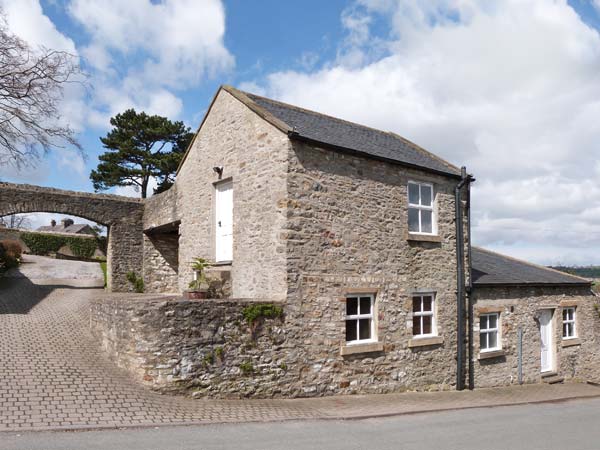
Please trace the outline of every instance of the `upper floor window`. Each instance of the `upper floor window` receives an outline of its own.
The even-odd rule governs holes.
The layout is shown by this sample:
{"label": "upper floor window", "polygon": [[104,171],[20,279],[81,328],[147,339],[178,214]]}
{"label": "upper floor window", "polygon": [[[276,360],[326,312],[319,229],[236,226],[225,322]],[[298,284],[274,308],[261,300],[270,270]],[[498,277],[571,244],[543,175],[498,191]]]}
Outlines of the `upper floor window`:
{"label": "upper floor window", "polygon": [[436,335],[435,324],[434,294],[425,294],[423,295],[413,295],[412,299],[413,303],[413,336],[418,337],[427,337]]}
{"label": "upper floor window", "polygon": [[368,295],[360,294],[362,295],[351,295],[346,297],[346,341],[348,344],[357,343],[362,343],[376,340],[374,321],[375,296],[370,294]]}
{"label": "upper floor window", "polygon": [[562,309],[563,317],[563,339],[568,339],[576,337],[576,307],[566,307]]}
{"label": "upper floor window", "polygon": [[436,231],[434,213],[434,192],[432,184],[426,183],[408,182],[408,228],[410,233],[435,234]]}
{"label": "upper floor window", "polygon": [[492,313],[488,314],[480,314],[480,352],[499,350],[500,349],[499,328],[499,313]]}

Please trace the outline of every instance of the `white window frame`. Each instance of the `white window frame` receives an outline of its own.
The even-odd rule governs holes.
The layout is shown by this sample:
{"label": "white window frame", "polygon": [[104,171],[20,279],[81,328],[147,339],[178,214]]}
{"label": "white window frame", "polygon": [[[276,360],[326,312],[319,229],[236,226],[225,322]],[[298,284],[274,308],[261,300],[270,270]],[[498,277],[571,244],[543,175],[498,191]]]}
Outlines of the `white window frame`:
{"label": "white window frame", "polygon": [[[436,308],[435,293],[413,293],[411,296],[411,304],[413,319],[418,316],[420,319],[420,328],[423,332],[423,317],[431,317],[431,333],[426,334],[424,333],[418,334],[414,334],[414,323],[412,326],[413,337],[418,339],[419,338],[424,338],[437,336]],[[431,311],[423,311],[423,300],[426,296],[431,298]],[[415,298],[420,298],[421,304],[421,311],[415,312],[413,304]]]}
{"label": "white window frame", "polygon": [[[357,329],[356,332],[357,340],[346,341],[346,345],[353,345],[377,342],[375,323],[375,294],[361,293],[359,294],[346,294],[346,302],[350,299],[357,299],[358,304],[358,308],[357,312],[360,313],[360,298],[369,297],[370,299],[370,314],[361,314],[345,315],[345,326],[344,330],[345,332],[349,320],[356,320],[356,325]],[[371,337],[368,339],[360,339],[359,326],[360,319],[369,319],[370,323]]]}
{"label": "white window frame", "polygon": [[[562,337],[563,340],[576,339],[577,337],[576,314],[576,306],[571,306],[569,307],[563,307],[563,313],[562,320],[563,324]],[[571,336],[564,336],[564,324],[572,324],[573,332]],[[564,313],[570,310],[572,311],[572,319],[565,320]]]}
{"label": "white window frame", "polygon": [[[437,235],[437,220],[435,208],[435,192],[434,185],[431,183],[412,181],[408,181],[407,189],[408,209],[415,209],[418,211],[419,223],[419,231],[409,231],[410,234],[431,235]],[[421,213],[423,211],[431,211],[432,215],[432,232],[422,232]],[[431,205],[429,206],[421,204],[421,186],[428,186],[431,190]],[[417,204],[410,202],[410,184],[419,186],[419,203]]]}
{"label": "white window frame", "polygon": [[[500,325],[500,321],[501,317],[499,312],[490,312],[490,313],[479,314],[479,319],[480,331],[479,329],[480,337],[482,334],[486,334],[486,338],[487,348],[480,348],[480,352],[483,353],[501,350],[502,346],[501,341]],[[484,317],[489,317],[492,316],[496,316],[496,328],[489,328],[489,319],[486,320],[487,328],[481,328],[481,319]],[[489,348],[489,334],[496,333],[496,346]]]}

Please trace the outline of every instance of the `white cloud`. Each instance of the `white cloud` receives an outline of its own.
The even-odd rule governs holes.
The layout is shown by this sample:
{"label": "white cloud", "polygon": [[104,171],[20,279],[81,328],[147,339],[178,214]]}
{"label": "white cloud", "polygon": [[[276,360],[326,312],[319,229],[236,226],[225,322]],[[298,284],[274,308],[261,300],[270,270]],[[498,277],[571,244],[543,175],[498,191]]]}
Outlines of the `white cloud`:
{"label": "white cloud", "polygon": [[[543,263],[566,262],[599,262],[596,250],[600,244],[600,198],[598,150],[600,139],[600,87],[597,76],[600,71],[600,37],[597,30],[590,28],[564,0],[518,0],[482,2],[467,0],[429,2],[380,0],[363,0],[353,5],[341,18],[349,33],[336,59],[311,72],[292,71],[272,73],[260,85],[267,94],[289,102],[401,134],[456,164],[464,164],[479,178],[474,187],[474,239],[476,243]],[[389,19],[388,39],[373,38],[372,22],[376,14]],[[371,44],[386,53],[368,53]],[[527,249],[527,256],[518,250]]]}
{"label": "white cloud", "polygon": [[7,16],[11,31],[33,46],[43,46],[49,48],[68,52],[72,54],[77,54],[74,42],[58,31],[56,27],[47,16],[45,16],[38,0],[0,0],[0,5]]}
{"label": "white cloud", "polygon": [[132,70],[136,75],[159,84],[163,84],[181,89],[182,84],[196,84],[206,74],[212,74],[231,68],[233,64],[233,57],[224,46],[223,40],[225,29],[225,12],[220,0],[178,0],[156,3],[145,0],[130,0],[126,2],[118,0],[73,0],[69,6],[69,13],[84,26],[90,35],[92,40],[87,53],[94,57],[89,63],[97,63],[101,69],[107,67],[110,58],[106,51],[115,51],[126,56],[132,56],[137,51],[143,50],[147,56],[141,67]]}

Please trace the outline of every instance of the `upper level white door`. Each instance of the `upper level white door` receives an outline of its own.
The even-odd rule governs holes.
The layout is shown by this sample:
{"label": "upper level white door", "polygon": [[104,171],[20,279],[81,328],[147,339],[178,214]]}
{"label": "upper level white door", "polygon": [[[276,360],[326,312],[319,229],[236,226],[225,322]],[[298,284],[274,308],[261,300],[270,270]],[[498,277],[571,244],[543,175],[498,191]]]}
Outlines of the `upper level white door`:
{"label": "upper level white door", "polygon": [[540,325],[541,353],[541,372],[548,372],[553,370],[554,361],[553,336],[553,330],[552,321],[553,311],[548,309],[540,311],[539,317]]}
{"label": "upper level white door", "polygon": [[230,181],[217,184],[216,189],[215,216],[215,234],[216,238],[215,247],[215,258],[216,262],[232,261],[233,237],[233,183]]}

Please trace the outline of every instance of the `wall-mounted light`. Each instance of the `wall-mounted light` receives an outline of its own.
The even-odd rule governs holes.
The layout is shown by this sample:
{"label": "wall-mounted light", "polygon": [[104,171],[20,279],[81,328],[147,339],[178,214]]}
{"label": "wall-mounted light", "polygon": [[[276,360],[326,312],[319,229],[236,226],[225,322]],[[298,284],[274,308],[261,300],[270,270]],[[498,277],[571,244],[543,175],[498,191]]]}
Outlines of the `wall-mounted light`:
{"label": "wall-mounted light", "polygon": [[220,180],[223,174],[223,166],[215,166],[214,168],[213,166],[213,170],[217,175]]}

